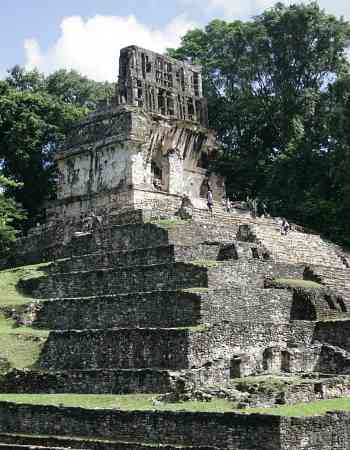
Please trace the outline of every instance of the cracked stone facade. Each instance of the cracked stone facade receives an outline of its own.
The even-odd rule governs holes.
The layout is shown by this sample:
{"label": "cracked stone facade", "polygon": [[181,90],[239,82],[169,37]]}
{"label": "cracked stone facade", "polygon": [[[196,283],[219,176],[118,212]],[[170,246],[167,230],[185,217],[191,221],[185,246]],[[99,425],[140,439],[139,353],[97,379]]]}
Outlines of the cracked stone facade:
{"label": "cracked stone facade", "polygon": [[110,104],[105,103],[75,127],[67,139],[65,145],[57,155],[58,176],[57,191],[57,202],[47,209],[49,219],[77,217],[93,212],[104,215],[122,209],[135,209],[140,208],[157,209],[172,213],[178,210],[184,196],[188,197],[195,208],[206,209],[206,197],[208,188],[212,188],[214,200],[220,201],[225,194],[224,178],[210,171],[211,164],[217,157],[220,150],[214,133],[207,128],[207,106],[202,94],[201,72],[199,67],[163,56],[137,47],[131,46],[121,50],[120,61],[120,71],[117,95]]}
{"label": "cracked stone facade", "polygon": [[197,122],[206,127],[208,126],[207,109],[206,99],[203,99],[201,67],[180,61],[134,46],[124,48],[121,52],[119,70],[119,100],[121,104],[127,104],[140,107],[149,112],[172,118]]}

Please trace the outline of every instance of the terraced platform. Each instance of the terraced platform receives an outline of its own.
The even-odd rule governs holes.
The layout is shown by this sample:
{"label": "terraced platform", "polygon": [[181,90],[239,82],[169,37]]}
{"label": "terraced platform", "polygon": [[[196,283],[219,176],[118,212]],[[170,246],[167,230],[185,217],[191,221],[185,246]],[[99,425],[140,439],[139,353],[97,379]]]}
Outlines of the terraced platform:
{"label": "terraced platform", "polygon": [[[273,373],[312,373],[350,374],[347,337],[350,326],[344,315],[347,311],[346,292],[337,290],[326,279],[326,271],[320,272],[321,262],[345,279],[348,270],[339,254],[339,249],[317,237],[300,232],[282,237],[272,219],[254,219],[224,213],[220,225],[212,218],[188,221],[172,220],[144,223],[141,214],[135,223],[125,223],[125,218],[114,218],[108,225],[86,233],[76,233],[66,245],[66,257],[55,260],[46,270],[47,275],[20,283],[35,299],[14,312],[6,312],[23,326],[51,330],[34,367],[9,371],[0,378],[0,393],[61,394],[162,394],[172,392],[192,392],[205,387],[223,385],[235,377]],[[319,442],[345,450],[335,439],[334,430],[341,434],[349,422],[348,413],[295,420],[273,416],[232,413],[179,413],[106,410],[9,404],[0,402],[0,443],[5,448],[113,448],[140,449],[158,446],[171,449],[186,447],[193,449],[217,448],[239,450],[314,449],[302,439],[307,434],[317,450],[330,449]],[[312,267],[315,283],[309,288],[306,267]],[[344,298],[344,311],[339,307],[338,297]],[[287,281],[299,281],[298,288]]]}

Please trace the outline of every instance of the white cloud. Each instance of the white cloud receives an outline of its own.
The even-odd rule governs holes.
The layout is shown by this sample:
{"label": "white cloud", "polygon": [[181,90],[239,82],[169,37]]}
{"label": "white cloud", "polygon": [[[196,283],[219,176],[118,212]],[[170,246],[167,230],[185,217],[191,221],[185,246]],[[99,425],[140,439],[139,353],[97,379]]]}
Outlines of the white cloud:
{"label": "white cloud", "polygon": [[173,47],[179,45],[181,36],[196,25],[183,15],[177,16],[162,29],[152,29],[141,23],[132,15],[126,17],[98,15],[86,20],[79,16],[66,17],[61,24],[61,35],[55,44],[46,50],[42,49],[38,41],[34,39],[25,40],[24,45],[26,56],[26,68],[31,69],[36,67],[41,71],[48,73],[61,68],[74,69],[87,76],[98,81],[115,81],[117,77],[119,52],[121,48],[134,44],[162,53],[167,47]]}

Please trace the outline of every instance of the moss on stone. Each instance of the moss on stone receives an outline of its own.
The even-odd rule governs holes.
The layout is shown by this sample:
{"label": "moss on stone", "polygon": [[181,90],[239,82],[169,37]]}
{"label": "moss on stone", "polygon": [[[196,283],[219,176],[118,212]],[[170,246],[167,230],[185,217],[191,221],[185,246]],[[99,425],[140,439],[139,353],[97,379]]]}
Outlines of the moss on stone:
{"label": "moss on stone", "polygon": [[190,263],[196,266],[210,268],[217,267],[221,264],[219,262],[215,260],[203,259],[198,259],[191,261],[192,262]]}
{"label": "moss on stone", "polygon": [[[22,305],[32,301],[30,289],[31,279],[33,283],[40,277],[46,276],[45,268],[51,264],[49,263],[18,267],[17,268],[0,271],[0,306],[9,306]],[[26,289],[23,287],[27,286]]]}
{"label": "moss on stone", "polygon": [[210,292],[208,288],[204,288],[198,287],[196,288],[191,288],[181,289],[180,292],[191,293],[198,294]]}

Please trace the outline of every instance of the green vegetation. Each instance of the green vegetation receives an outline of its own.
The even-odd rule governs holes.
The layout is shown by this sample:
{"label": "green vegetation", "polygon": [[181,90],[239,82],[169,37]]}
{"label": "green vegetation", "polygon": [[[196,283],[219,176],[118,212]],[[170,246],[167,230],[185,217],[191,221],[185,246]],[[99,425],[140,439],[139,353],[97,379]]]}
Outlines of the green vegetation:
{"label": "green vegetation", "polygon": [[13,181],[0,174],[0,250],[3,251],[8,249],[8,243],[15,240],[17,232],[14,226],[14,221],[19,221],[25,217],[25,213],[22,209],[11,196],[6,195],[7,190],[10,189],[16,188],[22,185]]}
{"label": "green vegetation", "polygon": [[295,376],[283,376],[265,375],[263,376],[254,376],[234,379],[230,380],[230,384],[231,384],[237,389],[241,391],[250,392],[278,392],[285,391],[290,385],[295,384],[299,384],[307,381],[303,380],[301,377]]}
{"label": "green vegetation", "polygon": [[82,76],[74,71],[59,70],[47,76],[35,70],[27,71],[17,65],[10,70],[6,79],[0,81],[0,144],[1,174],[22,183],[16,187],[14,186],[5,193],[12,196],[28,212],[26,226],[33,226],[41,218],[43,202],[51,197],[55,188],[56,168],[54,162],[54,154],[74,125],[80,120],[91,110],[95,108],[99,100],[113,95],[115,86],[108,83],[99,83]]}
{"label": "green vegetation", "polygon": [[19,285],[21,281],[33,280],[46,275],[45,271],[43,269],[51,263],[43,263],[35,265],[26,266],[0,271],[0,308],[3,306],[11,306],[22,305],[28,303],[32,300],[30,297],[30,293],[24,292]]}
{"label": "green vegetation", "polygon": [[323,286],[322,285],[316,282],[307,280],[300,279],[284,278],[275,278],[272,283],[278,287],[295,288],[318,288],[316,289],[323,288]]}
{"label": "green vegetation", "polygon": [[0,357],[4,362],[2,369],[15,368],[19,369],[32,367],[36,362],[40,354],[42,347],[46,340],[49,332],[45,330],[38,330],[28,327],[21,326],[21,327],[16,326],[15,321],[11,319],[7,319],[2,315],[0,315]]}
{"label": "green vegetation", "polygon": [[330,411],[350,411],[350,397],[344,397],[340,398],[326,400],[322,400],[314,402],[291,405],[281,406],[273,408],[250,408],[243,411],[246,413],[259,413],[276,415],[283,416],[303,416],[322,415]]}
{"label": "green vegetation", "polygon": [[210,127],[214,128],[223,143],[223,154],[220,162],[214,166],[227,176],[229,194],[241,200],[258,197],[266,203],[271,214],[288,218],[350,245],[350,135],[348,131],[350,127],[350,65],[347,55],[350,33],[350,23],[326,13],[316,2],[286,5],[281,2],[250,20],[229,22],[214,19],[203,29],[193,29],[184,36],[179,49],[168,49],[169,54],[175,58],[187,59],[202,65],[204,93],[208,99]]}
{"label": "green vegetation", "polygon": [[165,410],[178,411],[218,412],[223,412],[232,411],[233,403],[226,400],[219,399],[208,402],[203,402],[191,401],[175,403],[162,403],[156,400],[154,395],[147,394],[123,395],[83,395],[61,394],[45,394],[41,395],[27,394],[0,394],[0,401],[44,405],[60,405],[65,406],[80,407],[88,409],[94,409],[98,408],[105,409],[136,410],[140,411],[145,410],[157,410],[161,411]]}
{"label": "green vegetation", "polygon": [[19,285],[21,281],[35,280],[40,277],[46,275],[44,269],[50,263],[44,263],[36,265],[27,266],[6,270],[0,272],[0,366],[0,370],[4,370],[8,368],[24,368],[33,366],[37,360],[43,345],[49,332],[45,330],[34,329],[26,326],[17,326],[15,320],[6,317],[9,309],[13,309],[18,312],[23,311],[24,306],[32,301],[30,297],[30,292],[24,292]]}
{"label": "green vegetation", "polygon": [[208,288],[204,288],[199,287],[195,288],[191,288],[181,289],[181,292],[196,293],[205,293],[209,292],[209,290]]}
{"label": "green vegetation", "polygon": [[282,406],[274,408],[251,408],[244,410],[237,410],[235,403],[222,399],[216,399],[208,402],[192,401],[173,403],[162,403],[156,400],[153,394],[111,395],[43,394],[0,394],[0,401],[5,401],[25,404],[48,405],[52,405],[70,407],[79,407],[87,409],[110,409],[144,411],[146,410],[169,411],[215,412],[238,412],[247,414],[256,413],[268,414],[284,416],[301,416],[322,415],[329,411],[341,410],[342,411],[350,411],[350,398],[348,397],[320,401],[289,406]]}

